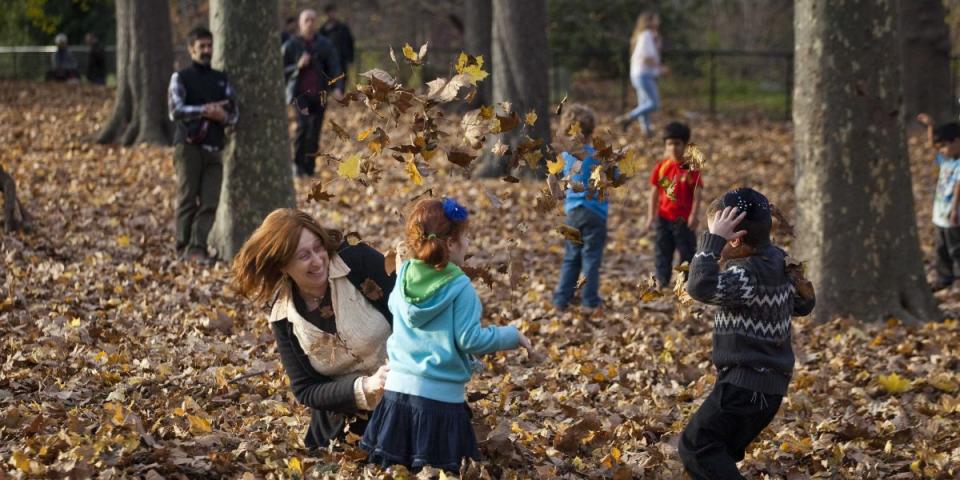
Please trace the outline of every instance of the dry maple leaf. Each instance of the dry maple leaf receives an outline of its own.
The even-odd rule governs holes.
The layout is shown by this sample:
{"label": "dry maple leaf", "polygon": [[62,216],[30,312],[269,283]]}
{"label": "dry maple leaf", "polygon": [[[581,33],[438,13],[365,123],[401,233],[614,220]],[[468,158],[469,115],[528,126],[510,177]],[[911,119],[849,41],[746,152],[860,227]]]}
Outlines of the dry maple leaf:
{"label": "dry maple leaf", "polygon": [[581,237],[581,231],[578,229],[565,224],[560,224],[555,227],[555,231],[561,235],[565,239],[579,245],[583,244]]}
{"label": "dry maple leaf", "polygon": [[369,278],[366,278],[361,284],[361,293],[368,299],[372,301],[378,301],[384,297],[384,293],[382,289],[376,282]]}

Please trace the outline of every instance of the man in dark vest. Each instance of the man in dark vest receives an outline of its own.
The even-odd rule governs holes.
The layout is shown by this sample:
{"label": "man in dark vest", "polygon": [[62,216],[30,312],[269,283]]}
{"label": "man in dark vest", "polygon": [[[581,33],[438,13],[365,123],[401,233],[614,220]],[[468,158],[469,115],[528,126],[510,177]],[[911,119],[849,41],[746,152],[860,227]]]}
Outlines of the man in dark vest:
{"label": "man in dark vest", "polygon": [[188,49],[192,62],[190,66],[173,74],[170,81],[168,95],[170,119],[175,122],[175,144],[174,161],[177,177],[178,190],[176,212],[176,249],[190,261],[208,262],[207,238],[211,229],[219,199],[222,180],[222,162],[220,154],[225,142],[225,126],[235,124],[238,119],[238,110],[235,101],[235,93],[226,74],[211,68],[213,38],[210,31],[200,26],[190,31],[188,38]]}
{"label": "man in dark vest", "polygon": [[312,10],[304,10],[299,17],[299,33],[287,41],[282,47],[286,85],[286,100],[294,107],[297,117],[297,124],[294,149],[294,161],[297,176],[313,176],[315,168],[315,158],[319,151],[319,140],[326,103],[326,93],[331,89],[339,99],[343,91],[343,79],[337,80],[341,73],[340,62],[336,51],[331,41],[316,32],[316,12]]}
{"label": "man in dark vest", "polygon": [[347,81],[348,69],[350,64],[354,63],[354,39],[350,30],[349,26],[338,17],[337,8],[336,4],[330,3],[323,9],[327,19],[320,29],[320,33],[330,40],[337,51],[339,57],[341,70],[345,76],[344,80]]}

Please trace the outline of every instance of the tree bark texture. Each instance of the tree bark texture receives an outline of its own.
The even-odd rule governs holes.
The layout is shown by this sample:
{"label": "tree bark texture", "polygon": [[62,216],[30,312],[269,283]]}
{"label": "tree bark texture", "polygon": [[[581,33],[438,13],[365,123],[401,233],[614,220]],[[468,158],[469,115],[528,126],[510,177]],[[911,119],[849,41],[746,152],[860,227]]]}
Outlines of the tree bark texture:
{"label": "tree bark texture", "polygon": [[[549,100],[549,53],[546,30],[546,0],[493,0],[492,31],[492,59],[493,99],[495,103],[510,101],[512,108],[522,117],[531,110],[536,112],[538,120],[529,133],[532,138],[541,140],[548,145],[551,140]],[[489,154],[478,171],[478,176],[496,176],[504,173],[503,162]],[[500,141],[511,146],[514,151],[523,137],[519,128],[511,132],[501,135]]]}
{"label": "tree bark texture", "polygon": [[26,227],[30,219],[29,215],[20,202],[17,196],[16,189],[16,184],[12,176],[8,173],[0,165],[0,191],[3,195],[3,213],[4,231],[9,232],[17,231]]}
{"label": "tree bark texture", "polygon": [[951,117],[953,97],[950,72],[950,31],[945,21],[945,11],[942,0],[899,0],[900,12],[899,17],[901,28],[904,95],[904,109],[908,120],[923,112],[930,114],[937,123],[946,122]]}
{"label": "tree bark texture", "polygon": [[296,206],[290,161],[281,60],[276,42],[279,36],[277,3],[257,0],[212,0],[210,4],[210,23],[214,38],[213,66],[227,73],[236,91],[239,119],[233,134],[228,135],[227,144],[223,152],[224,180],[219,204],[209,242],[216,249],[220,258],[230,260],[267,215],[276,208]]}
{"label": "tree bark texture", "polygon": [[[491,0],[465,0],[464,5],[464,41],[467,53],[475,56],[482,55],[486,62],[491,62],[492,16],[492,7]],[[475,102],[481,105],[490,104],[492,99],[492,82],[484,81],[479,84]],[[492,65],[487,67],[487,70],[492,72]]]}
{"label": "tree bark texture", "polygon": [[137,143],[168,144],[172,136],[172,126],[167,115],[167,88],[173,67],[173,54],[168,0],[116,0],[117,24],[117,87],[114,111],[96,140],[101,143],[118,143],[129,145]]}
{"label": "tree bark texture", "polygon": [[899,53],[900,42],[896,0],[798,0],[796,4],[795,88],[793,116],[797,157],[797,259],[807,262],[808,274],[817,291],[816,320],[823,321],[847,314],[864,321],[877,321],[894,317],[907,322],[932,320],[940,317],[925,279],[917,232],[910,171],[903,129],[900,68],[898,62],[889,62],[890,52]]}

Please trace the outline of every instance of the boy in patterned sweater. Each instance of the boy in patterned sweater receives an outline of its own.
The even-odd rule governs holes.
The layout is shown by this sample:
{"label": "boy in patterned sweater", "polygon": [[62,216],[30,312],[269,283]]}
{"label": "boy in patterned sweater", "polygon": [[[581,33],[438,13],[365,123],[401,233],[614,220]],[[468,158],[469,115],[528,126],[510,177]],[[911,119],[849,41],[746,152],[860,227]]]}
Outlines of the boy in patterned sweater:
{"label": "boy in patterned sweater", "polygon": [[726,193],[711,204],[707,213],[709,231],[704,233],[690,266],[687,290],[692,298],[719,307],[714,323],[712,360],[718,370],[717,381],[712,391],[684,429],[678,447],[686,471],[695,479],[743,479],[735,464],[743,458],[746,448],[773,419],[787,390],[795,361],[791,343],[791,317],[809,315],[815,303],[812,287],[799,271],[787,267],[785,252],[770,242],[771,207],[765,196],[749,188],[741,188]]}

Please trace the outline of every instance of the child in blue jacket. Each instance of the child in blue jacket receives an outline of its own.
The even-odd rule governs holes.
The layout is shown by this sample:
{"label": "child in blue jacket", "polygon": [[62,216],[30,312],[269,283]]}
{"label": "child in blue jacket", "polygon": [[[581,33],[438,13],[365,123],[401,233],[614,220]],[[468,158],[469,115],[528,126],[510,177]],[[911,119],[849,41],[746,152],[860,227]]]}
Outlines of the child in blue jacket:
{"label": "child in blue jacket", "polygon": [[458,265],[462,264],[468,247],[467,230],[467,210],[453,199],[426,199],[417,203],[407,219],[405,235],[414,259],[403,262],[398,275],[398,282],[389,298],[388,306],[394,317],[393,332],[386,343],[390,370],[384,389],[384,395],[371,417],[360,446],[369,453],[369,461],[384,466],[399,464],[417,470],[427,465],[450,471],[457,471],[463,458],[478,458],[477,442],[471,423],[471,412],[465,400],[465,386],[472,374],[473,356],[522,347],[531,350],[530,342],[513,326],[480,326],[482,307],[476,290]]}

